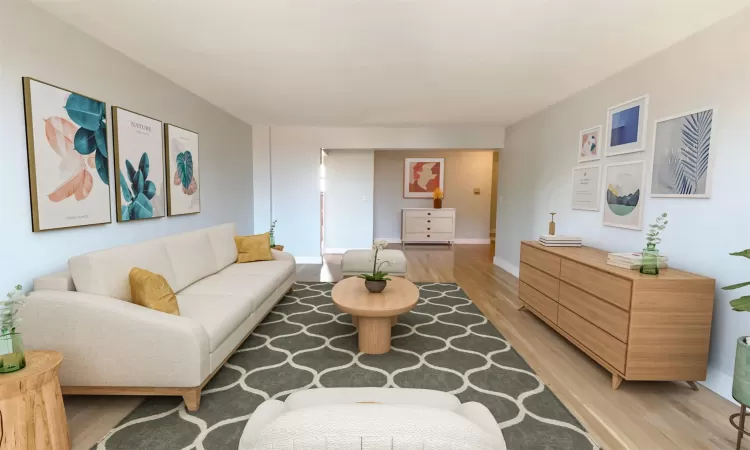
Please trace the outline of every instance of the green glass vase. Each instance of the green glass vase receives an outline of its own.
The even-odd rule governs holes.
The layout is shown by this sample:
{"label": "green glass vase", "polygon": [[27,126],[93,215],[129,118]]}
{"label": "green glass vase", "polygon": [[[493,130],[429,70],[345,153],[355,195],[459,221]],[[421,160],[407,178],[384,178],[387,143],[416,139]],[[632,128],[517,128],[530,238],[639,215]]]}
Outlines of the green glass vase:
{"label": "green glass vase", "polygon": [[640,269],[640,273],[644,274],[653,275],[659,275],[659,251],[655,248],[655,244],[647,243],[647,248],[643,249]]}
{"label": "green glass vase", "polygon": [[273,247],[276,245],[275,242],[275,238],[274,234],[270,234],[270,246]]}
{"label": "green glass vase", "polygon": [[17,371],[23,369],[26,365],[22,341],[20,333],[11,333],[0,336],[0,373],[8,373]]}
{"label": "green glass vase", "polygon": [[746,405],[750,405],[750,346],[745,341],[746,337],[742,337],[737,340],[732,396],[739,402]]}

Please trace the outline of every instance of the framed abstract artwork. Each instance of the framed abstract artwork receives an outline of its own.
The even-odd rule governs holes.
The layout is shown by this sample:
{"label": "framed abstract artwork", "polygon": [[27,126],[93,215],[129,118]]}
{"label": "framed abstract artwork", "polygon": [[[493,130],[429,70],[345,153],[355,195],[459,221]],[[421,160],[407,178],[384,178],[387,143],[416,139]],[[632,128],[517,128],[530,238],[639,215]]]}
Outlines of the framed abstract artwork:
{"label": "framed abstract artwork", "polygon": [[712,144],[712,128],[716,113],[713,108],[705,108],[700,110],[657,120],[654,138],[650,197],[695,198],[711,198],[712,167],[714,152]]}
{"label": "framed abstract artwork", "polygon": [[603,225],[638,230],[642,229],[643,202],[645,198],[642,194],[643,190],[644,170],[644,161],[635,161],[612,164],[607,165],[605,171],[605,204],[603,216]]}
{"label": "framed abstract artwork", "polygon": [[109,156],[107,142],[106,106],[104,102],[24,76],[23,81],[27,143],[29,182],[31,194],[32,228],[34,232],[99,224],[111,223],[109,179]]}
{"label": "framed abstract artwork", "polygon": [[404,198],[432,198],[433,192],[438,186],[444,193],[444,158],[405,158],[404,173]]}
{"label": "framed abstract artwork", "polygon": [[163,126],[161,121],[118,107],[112,107],[113,125],[113,142],[115,166],[115,193],[118,222],[164,217],[166,212],[165,175],[163,136]]}
{"label": "framed abstract artwork", "polygon": [[594,211],[598,211],[600,206],[600,198],[601,166],[597,165],[587,165],[589,166],[573,167],[572,209]]}
{"label": "framed abstract artwork", "polygon": [[200,213],[200,188],[199,165],[199,134],[170,124],[165,124],[166,162],[167,190],[167,215],[172,216],[190,214]]}
{"label": "framed abstract artwork", "polygon": [[578,148],[578,162],[584,162],[598,160],[601,158],[601,137],[602,127],[601,125],[584,130],[579,133]]}
{"label": "framed abstract artwork", "polygon": [[641,151],[645,150],[647,115],[649,97],[645,95],[612,107],[608,111],[606,147],[606,156],[610,156]]}

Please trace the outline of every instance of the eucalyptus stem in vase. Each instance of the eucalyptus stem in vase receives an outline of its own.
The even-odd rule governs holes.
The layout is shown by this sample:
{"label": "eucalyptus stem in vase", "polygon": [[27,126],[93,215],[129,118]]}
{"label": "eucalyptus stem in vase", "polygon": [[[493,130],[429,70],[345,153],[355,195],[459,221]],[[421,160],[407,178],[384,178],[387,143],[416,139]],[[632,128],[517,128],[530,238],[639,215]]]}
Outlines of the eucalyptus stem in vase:
{"label": "eucalyptus stem in vase", "polygon": [[649,230],[647,233],[646,238],[647,244],[645,249],[643,249],[641,262],[640,273],[651,275],[659,275],[659,251],[655,246],[661,242],[660,233],[663,231],[668,223],[667,217],[667,213],[663,213],[657,217],[655,223],[649,225]]}
{"label": "eucalyptus stem in vase", "polygon": [[20,333],[16,330],[21,320],[18,314],[19,308],[23,303],[21,298],[22,286],[17,284],[14,289],[6,295],[7,299],[0,301],[0,373],[7,373],[16,371],[24,368],[26,364],[22,342]]}
{"label": "eucalyptus stem in vase", "polygon": [[270,237],[270,246],[273,247],[276,245],[275,242],[275,231],[277,220],[273,220],[269,231]]}

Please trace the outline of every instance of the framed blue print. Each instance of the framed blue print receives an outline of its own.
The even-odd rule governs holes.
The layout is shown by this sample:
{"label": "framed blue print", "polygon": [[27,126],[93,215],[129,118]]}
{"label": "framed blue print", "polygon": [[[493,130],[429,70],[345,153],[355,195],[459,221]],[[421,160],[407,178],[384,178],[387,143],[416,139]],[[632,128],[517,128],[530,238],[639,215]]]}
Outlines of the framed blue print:
{"label": "framed blue print", "polygon": [[606,155],[608,156],[636,152],[645,150],[646,128],[647,121],[648,95],[643,96],[620,104],[608,109],[607,132],[606,141]]}

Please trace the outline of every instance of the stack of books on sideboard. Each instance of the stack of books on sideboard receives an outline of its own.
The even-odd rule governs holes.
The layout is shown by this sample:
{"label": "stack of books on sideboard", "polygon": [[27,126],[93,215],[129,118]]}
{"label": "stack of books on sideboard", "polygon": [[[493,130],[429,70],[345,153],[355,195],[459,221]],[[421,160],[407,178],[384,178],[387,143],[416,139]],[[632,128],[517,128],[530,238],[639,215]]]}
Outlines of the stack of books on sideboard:
{"label": "stack of books on sideboard", "polygon": [[582,238],[574,236],[554,235],[540,235],[539,241],[543,246],[552,247],[582,247]]}
{"label": "stack of books on sideboard", "polygon": [[[642,253],[640,252],[635,252],[631,253],[608,253],[607,264],[626,269],[634,270],[639,269],[641,265]],[[658,258],[658,266],[660,269],[664,269],[668,268],[668,257],[661,255]]]}

